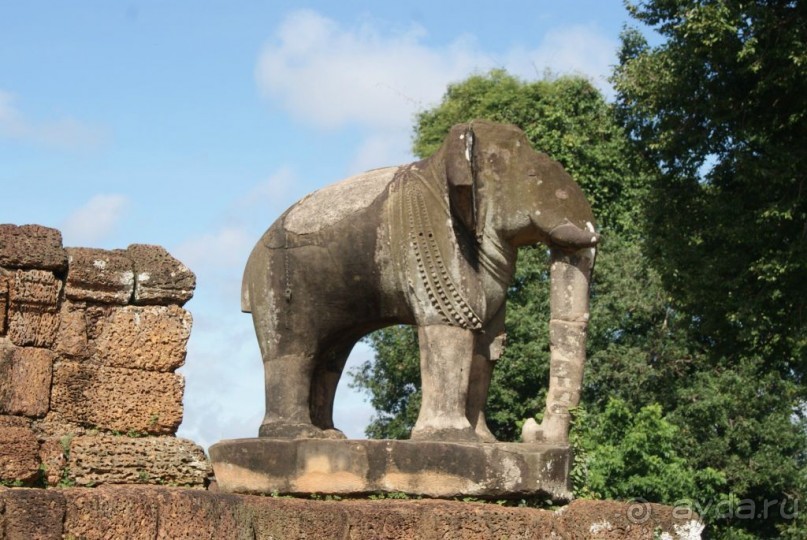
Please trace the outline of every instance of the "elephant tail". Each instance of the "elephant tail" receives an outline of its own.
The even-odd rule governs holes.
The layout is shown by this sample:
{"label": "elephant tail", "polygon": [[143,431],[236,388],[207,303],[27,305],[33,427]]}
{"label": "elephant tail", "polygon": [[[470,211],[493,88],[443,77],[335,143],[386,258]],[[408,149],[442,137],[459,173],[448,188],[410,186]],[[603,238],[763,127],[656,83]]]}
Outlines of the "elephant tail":
{"label": "elephant tail", "polygon": [[244,313],[252,313],[250,298],[249,284],[251,272],[250,270],[253,257],[251,253],[248,260],[242,277],[241,296],[241,311]]}
{"label": "elephant tail", "polygon": [[242,280],[241,295],[241,311],[244,313],[251,313],[251,307],[250,302],[249,289],[245,273],[245,275]]}
{"label": "elephant tail", "polygon": [[251,285],[261,284],[256,293],[256,302],[260,302],[261,290],[265,290],[268,285],[267,281],[271,273],[270,266],[273,258],[272,254],[279,248],[286,248],[286,235],[284,227],[285,213],[275,224],[267,230],[253,249],[248,258],[242,278],[241,297],[241,311],[245,313],[252,313]]}

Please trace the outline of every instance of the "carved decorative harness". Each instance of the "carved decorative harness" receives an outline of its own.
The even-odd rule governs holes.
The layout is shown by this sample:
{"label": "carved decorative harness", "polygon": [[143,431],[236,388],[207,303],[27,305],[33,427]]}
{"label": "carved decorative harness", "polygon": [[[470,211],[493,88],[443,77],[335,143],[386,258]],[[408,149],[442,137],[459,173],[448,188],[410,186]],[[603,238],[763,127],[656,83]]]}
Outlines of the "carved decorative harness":
{"label": "carved decorative harness", "polygon": [[428,302],[439,314],[445,323],[476,331],[482,329],[482,322],[455,282],[445,262],[450,247],[440,245],[437,234],[445,235],[447,231],[436,231],[431,218],[450,220],[451,216],[445,196],[412,165],[402,169],[392,188],[394,200],[390,206],[392,214],[390,221],[393,246],[397,247],[398,252],[393,254],[411,290],[418,290],[414,281],[419,280],[425,290]]}

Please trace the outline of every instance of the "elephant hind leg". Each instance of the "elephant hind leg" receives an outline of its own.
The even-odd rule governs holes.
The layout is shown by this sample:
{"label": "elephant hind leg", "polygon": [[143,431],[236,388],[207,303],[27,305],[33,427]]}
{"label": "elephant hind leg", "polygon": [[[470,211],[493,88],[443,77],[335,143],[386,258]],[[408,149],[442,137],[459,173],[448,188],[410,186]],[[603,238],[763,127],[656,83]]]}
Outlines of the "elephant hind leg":
{"label": "elephant hind leg", "polygon": [[466,415],[476,434],[482,442],[498,442],[495,437],[488,428],[485,413],[485,407],[495,361],[491,360],[487,354],[476,353],[472,361],[469,385],[468,402],[466,409]]}
{"label": "elephant hind leg", "polygon": [[323,437],[311,422],[308,402],[311,376],[314,368],[314,355],[304,354],[287,354],[269,357],[264,359],[266,386],[266,414],[259,430],[260,437],[287,438],[300,438]]}
{"label": "elephant hind leg", "polygon": [[333,410],[335,394],[346,362],[355,342],[351,339],[349,342],[336,345],[326,349],[322,353],[316,360],[311,382],[310,399],[310,410],[312,423],[317,427],[325,431],[327,437],[344,438],[343,433],[334,427],[333,418]]}

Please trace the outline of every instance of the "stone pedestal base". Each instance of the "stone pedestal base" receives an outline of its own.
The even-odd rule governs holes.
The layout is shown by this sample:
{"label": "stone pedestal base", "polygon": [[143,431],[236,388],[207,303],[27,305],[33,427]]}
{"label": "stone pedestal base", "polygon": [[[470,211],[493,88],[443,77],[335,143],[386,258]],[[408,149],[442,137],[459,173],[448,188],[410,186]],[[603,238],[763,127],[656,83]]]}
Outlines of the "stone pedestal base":
{"label": "stone pedestal base", "polygon": [[428,441],[303,439],[289,440],[254,438],[221,441],[210,448],[209,452],[218,485],[222,491],[252,494],[314,494],[347,496],[381,492],[395,492],[439,498],[460,497],[496,499],[544,496],[556,502],[569,501],[571,497],[568,480],[572,454],[567,446],[515,443],[473,443]]}

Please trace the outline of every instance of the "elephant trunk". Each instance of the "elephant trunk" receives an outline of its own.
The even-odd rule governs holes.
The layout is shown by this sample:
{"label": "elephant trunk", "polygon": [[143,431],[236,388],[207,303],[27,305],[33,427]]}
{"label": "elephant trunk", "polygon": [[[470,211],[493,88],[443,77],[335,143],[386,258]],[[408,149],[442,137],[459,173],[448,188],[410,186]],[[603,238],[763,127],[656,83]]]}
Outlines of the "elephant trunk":
{"label": "elephant trunk", "polygon": [[589,223],[590,228],[582,229],[567,220],[562,223],[551,230],[549,234],[551,245],[563,248],[575,248],[594,247],[599,241],[599,236],[593,230],[593,226]]}
{"label": "elephant trunk", "polygon": [[540,428],[540,435],[524,438],[549,442],[568,443],[570,420],[569,409],[577,406],[580,398],[586,353],[587,326],[589,317],[589,287],[596,251],[593,247],[568,251],[552,246],[550,276],[551,283],[550,302],[550,379],[544,415]]}

